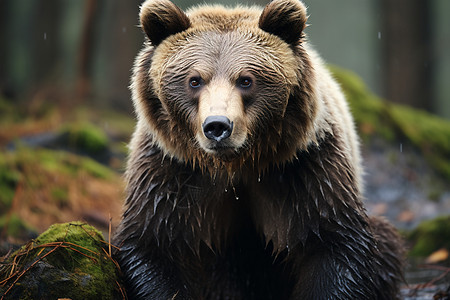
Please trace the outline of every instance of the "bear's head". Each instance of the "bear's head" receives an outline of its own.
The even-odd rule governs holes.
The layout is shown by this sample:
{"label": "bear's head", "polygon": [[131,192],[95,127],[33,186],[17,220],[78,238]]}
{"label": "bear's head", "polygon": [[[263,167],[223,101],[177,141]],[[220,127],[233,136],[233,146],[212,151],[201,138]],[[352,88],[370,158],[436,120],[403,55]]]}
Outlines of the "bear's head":
{"label": "bear's head", "polygon": [[314,99],[314,74],[307,48],[304,44],[304,30],[307,18],[305,6],[297,0],[274,0],[263,9],[238,7],[230,10],[220,6],[202,6],[191,10],[186,13],[168,0],[148,0],[142,5],[140,16],[141,25],[148,39],[144,48],[136,59],[132,84],[133,98],[139,121],[140,132],[147,133],[168,156],[206,168],[224,166],[231,171],[249,164],[263,168],[270,163],[281,164],[292,159],[299,150],[304,150],[315,137],[312,129],[317,109]]}

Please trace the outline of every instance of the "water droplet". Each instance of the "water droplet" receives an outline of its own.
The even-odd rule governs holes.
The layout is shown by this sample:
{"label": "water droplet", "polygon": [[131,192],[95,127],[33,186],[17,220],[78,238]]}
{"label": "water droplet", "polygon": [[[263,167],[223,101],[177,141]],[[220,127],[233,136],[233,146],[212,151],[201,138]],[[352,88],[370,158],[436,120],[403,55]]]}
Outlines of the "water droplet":
{"label": "water droplet", "polygon": [[45,31],[44,33],[44,40],[48,39],[47,38],[47,35]]}
{"label": "water droplet", "polygon": [[237,196],[235,196],[235,200],[238,201],[239,199],[239,197]]}
{"label": "water droplet", "polygon": [[225,187],[225,193],[229,192],[228,191],[227,187],[226,189]]}
{"label": "water droplet", "polygon": [[122,32],[125,33],[126,33],[126,27],[122,27]]}
{"label": "water droplet", "polygon": [[381,32],[378,32],[378,39],[381,39]]}
{"label": "water droplet", "polygon": [[400,151],[402,154],[402,143],[400,143]]}
{"label": "water droplet", "polygon": [[258,178],[258,182],[261,182],[261,176],[259,174]]}

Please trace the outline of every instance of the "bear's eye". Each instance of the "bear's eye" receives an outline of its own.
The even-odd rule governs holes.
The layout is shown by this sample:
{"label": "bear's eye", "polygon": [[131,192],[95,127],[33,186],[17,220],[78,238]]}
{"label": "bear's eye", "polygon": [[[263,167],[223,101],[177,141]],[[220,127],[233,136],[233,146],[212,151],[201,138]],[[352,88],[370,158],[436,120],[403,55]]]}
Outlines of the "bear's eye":
{"label": "bear's eye", "polygon": [[245,89],[251,87],[252,83],[252,79],[248,77],[242,77],[238,79],[238,83],[240,87]]}
{"label": "bear's eye", "polygon": [[189,79],[189,83],[190,87],[196,89],[194,88],[199,88],[202,84],[202,79],[199,77],[193,77]]}

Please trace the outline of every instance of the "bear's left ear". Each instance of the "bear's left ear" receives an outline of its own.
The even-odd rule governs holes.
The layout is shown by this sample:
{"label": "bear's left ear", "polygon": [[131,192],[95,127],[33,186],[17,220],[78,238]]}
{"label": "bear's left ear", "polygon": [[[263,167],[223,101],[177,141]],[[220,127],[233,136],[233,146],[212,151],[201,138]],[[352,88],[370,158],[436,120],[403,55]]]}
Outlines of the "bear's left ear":
{"label": "bear's left ear", "polygon": [[279,37],[289,44],[295,44],[299,42],[302,36],[303,31],[306,26],[307,17],[306,12],[306,8],[303,3],[297,0],[274,0],[265,7],[259,19],[259,27],[263,30]]}
{"label": "bear's left ear", "polygon": [[141,26],[153,45],[156,47],[158,45],[169,36],[185,30],[189,28],[191,24],[187,15],[177,6],[168,0],[148,0],[141,6],[140,17]]}

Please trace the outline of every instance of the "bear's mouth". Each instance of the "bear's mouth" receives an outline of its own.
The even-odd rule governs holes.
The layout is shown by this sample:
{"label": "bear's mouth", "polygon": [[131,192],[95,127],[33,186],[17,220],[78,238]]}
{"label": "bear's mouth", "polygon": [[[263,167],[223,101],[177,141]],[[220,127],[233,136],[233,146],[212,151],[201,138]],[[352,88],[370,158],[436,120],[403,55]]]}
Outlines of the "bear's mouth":
{"label": "bear's mouth", "polygon": [[207,149],[205,149],[208,154],[212,155],[221,160],[224,161],[228,162],[233,160],[239,157],[240,155],[240,151],[234,147],[232,147],[221,142],[213,142],[208,145]]}

